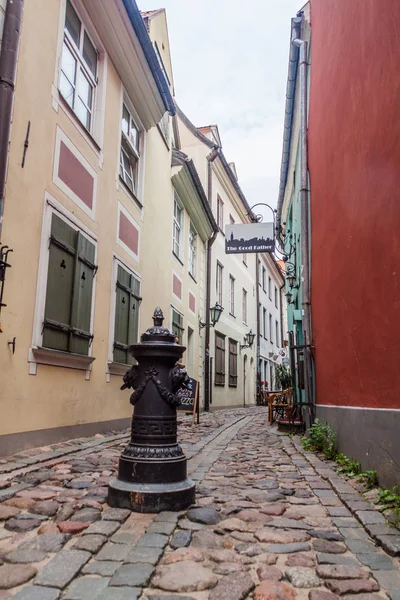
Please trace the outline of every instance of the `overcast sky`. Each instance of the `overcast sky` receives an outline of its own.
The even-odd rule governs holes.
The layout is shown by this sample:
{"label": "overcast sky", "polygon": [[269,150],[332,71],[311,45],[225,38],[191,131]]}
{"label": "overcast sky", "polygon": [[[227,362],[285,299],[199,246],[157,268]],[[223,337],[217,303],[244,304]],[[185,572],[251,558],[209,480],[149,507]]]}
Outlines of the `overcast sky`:
{"label": "overcast sky", "polygon": [[225,156],[229,162],[235,162],[240,184],[250,204],[263,201],[276,207],[279,181],[290,33],[290,20],[305,2],[299,0],[194,0],[137,0],[140,10],[166,9],[173,68],[176,100],[183,111],[196,126],[218,124]]}

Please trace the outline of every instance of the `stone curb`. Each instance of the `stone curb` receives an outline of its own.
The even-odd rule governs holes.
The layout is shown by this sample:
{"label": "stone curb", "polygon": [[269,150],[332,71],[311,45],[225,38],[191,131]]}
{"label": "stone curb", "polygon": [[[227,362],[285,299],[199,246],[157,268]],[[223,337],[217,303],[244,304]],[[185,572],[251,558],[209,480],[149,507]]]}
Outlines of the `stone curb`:
{"label": "stone curb", "polygon": [[[291,439],[291,442],[297,452],[305,458],[322,478],[330,484],[340,499],[352,514],[363,527],[372,539],[390,555],[394,557],[400,556],[400,531],[396,528],[389,524],[385,518],[371,503],[340,475],[326,464],[325,460],[312,453],[304,451],[299,441]],[[360,510],[362,505],[365,510]]]}

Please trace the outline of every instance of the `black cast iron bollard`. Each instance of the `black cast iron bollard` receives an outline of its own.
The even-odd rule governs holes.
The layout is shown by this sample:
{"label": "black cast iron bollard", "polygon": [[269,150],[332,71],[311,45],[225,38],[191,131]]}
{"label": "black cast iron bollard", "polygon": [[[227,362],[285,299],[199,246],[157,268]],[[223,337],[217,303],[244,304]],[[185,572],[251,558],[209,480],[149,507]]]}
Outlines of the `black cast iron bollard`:
{"label": "black cast iron bollard", "polygon": [[111,480],[108,489],[108,505],[115,507],[128,508],[137,512],[152,513],[168,510],[182,510],[195,502],[195,484],[187,478],[187,460],[177,440],[177,421],[176,410],[179,400],[175,394],[189,379],[185,369],[175,365],[186,348],[174,343],[175,337],[162,325],[164,318],[160,308],[156,308],[153,316],[154,326],[148,329],[141,337],[141,343],[131,345],[129,349],[133,357],[138,361],[138,365],[131,368],[124,376],[124,384],[121,389],[134,388],[130,401],[135,407],[132,423],[131,440],[123,451],[119,461],[119,470],[117,479]]}

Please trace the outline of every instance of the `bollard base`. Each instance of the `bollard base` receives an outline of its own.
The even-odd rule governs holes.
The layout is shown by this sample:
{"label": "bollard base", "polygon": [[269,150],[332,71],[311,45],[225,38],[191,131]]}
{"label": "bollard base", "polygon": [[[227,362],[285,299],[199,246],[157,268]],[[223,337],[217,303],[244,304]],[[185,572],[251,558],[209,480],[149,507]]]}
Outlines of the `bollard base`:
{"label": "bollard base", "polygon": [[182,482],[161,484],[146,484],[130,483],[118,479],[114,479],[109,482],[107,503],[112,507],[125,508],[129,509],[135,512],[146,513],[157,513],[163,511],[177,511],[186,509],[195,502],[195,485],[193,481],[186,479]]}

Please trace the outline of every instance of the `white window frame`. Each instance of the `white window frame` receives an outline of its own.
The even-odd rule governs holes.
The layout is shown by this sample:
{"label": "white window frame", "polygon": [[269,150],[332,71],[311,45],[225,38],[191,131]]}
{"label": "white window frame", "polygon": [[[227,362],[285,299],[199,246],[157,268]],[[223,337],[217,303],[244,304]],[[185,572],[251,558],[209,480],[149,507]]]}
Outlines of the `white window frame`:
{"label": "white window frame", "polygon": [[[197,249],[198,236],[197,232],[192,223],[190,223],[189,232],[188,257],[188,271],[194,280],[196,277]],[[192,239],[190,238],[192,234]]]}
{"label": "white window frame", "polygon": [[229,312],[231,316],[235,316],[235,279],[230,273],[229,278]]}
{"label": "white window frame", "polygon": [[[263,336],[267,341],[268,337],[268,327],[267,318],[268,314],[267,309],[263,307]],[[271,340],[272,342],[272,339]]]}
{"label": "white window frame", "polygon": [[273,344],[273,338],[272,321],[272,315],[273,314],[269,313],[269,329],[270,343]]}
{"label": "white window frame", "polygon": [[244,288],[242,288],[242,319],[243,323],[247,325],[247,290]]}
{"label": "white window frame", "polygon": [[272,281],[270,276],[268,276],[268,297],[272,302]]}
{"label": "white window frame", "polygon": [[[182,318],[182,325],[184,324],[184,315],[181,310],[177,309],[176,306],[175,306],[171,304],[170,319],[170,331],[173,332],[173,312],[175,312],[181,316]],[[182,326],[182,342],[183,344],[183,336],[186,328]]]}
{"label": "white window frame", "polygon": [[223,272],[224,268],[222,264],[221,263],[217,261],[216,276],[216,289],[217,301],[222,307],[223,305]]}
{"label": "white window frame", "polygon": [[279,323],[277,319],[275,322],[275,329],[276,345],[279,349],[280,346],[279,341]]}
{"label": "white window frame", "polygon": [[[93,355],[93,344],[89,344],[88,356],[80,356],[49,349],[43,347],[43,326],[47,289],[49,258],[50,251],[49,242],[51,231],[52,215],[55,214],[73,228],[77,230],[95,246],[95,264],[97,264],[98,244],[98,239],[96,234],[70,212],[59,202],[47,192],[45,191],[39,259],[32,338],[32,343],[28,352],[29,374],[36,375],[37,371],[37,364],[43,364],[73,368],[86,371],[85,379],[89,380],[92,367],[92,363],[95,359]],[[94,328],[94,313],[97,277],[94,277],[93,281],[90,326],[90,333],[93,334]]]}
{"label": "white window frame", "polygon": [[[118,176],[124,189],[130,197],[132,196],[141,206],[143,205],[142,198],[143,176],[143,162],[145,130],[138,117],[129,98],[123,93],[121,109],[120,124],[120,138],[118,168]],[[129,137],[122,129],[122,123],[124,108],[125,107],[129,115],[129,127],[133,124],[138,134],[138,142],[136,148]],[[130,164],[134,159],[137,163],[136,170],[136,178],[134,177],[131,164],[130,178],[132,179],[132,189],[121,172],[122,167],[123,173],[127,172],[124,164],[122,160],[122,154],[125,154]]]}
{"label": "white window frame", "polygon": [[57,51],[57,60],[55,66],[53,84],[51,88],[52,106],[57,113],[61,109],[80,133],[84,136],[87,142],[93,151],[98,157],[99,167],[102,168],[103,164],[103,151],[106,96],[107,70],[108,63],[107,54],[100,38],[90,18],[82,0],[73,0],[71,3],[80,20],[82,25],[86,31],[91,42],[97,51],[97,63],[96,92],[94,95],[94,100],[92,114],[92,121],[90,131],[82,124],[79,118],[64,98],[59,90],[59,86],[61,74],[62,53],[63,51],[66,9],[66,0],[61,0],[60,5]]}
{"label": "white window frame", "polygon": [[224,220],[223,216],[224,210],[224,203],[222,199],[218,194],[217,196],[217,224],[220,230],[223,232]]}
{"label": "white window frame", "polygon": [[276,285],[275,288],[275,307],[278,308],[278,289]]}
{"label": "white window frame", "polygon": [[[173,245],[172,250],[173,253],[182,263],[183,259],[183,250],[184,228],[184,215],[185,217],[184,207],[176,191],[174,192],[173,215],[173,232],[172,241]],[[175,209],[178,208],[181,218],[180,223],[176,218]],[[176,252],[176,245],[178,250]]]}

